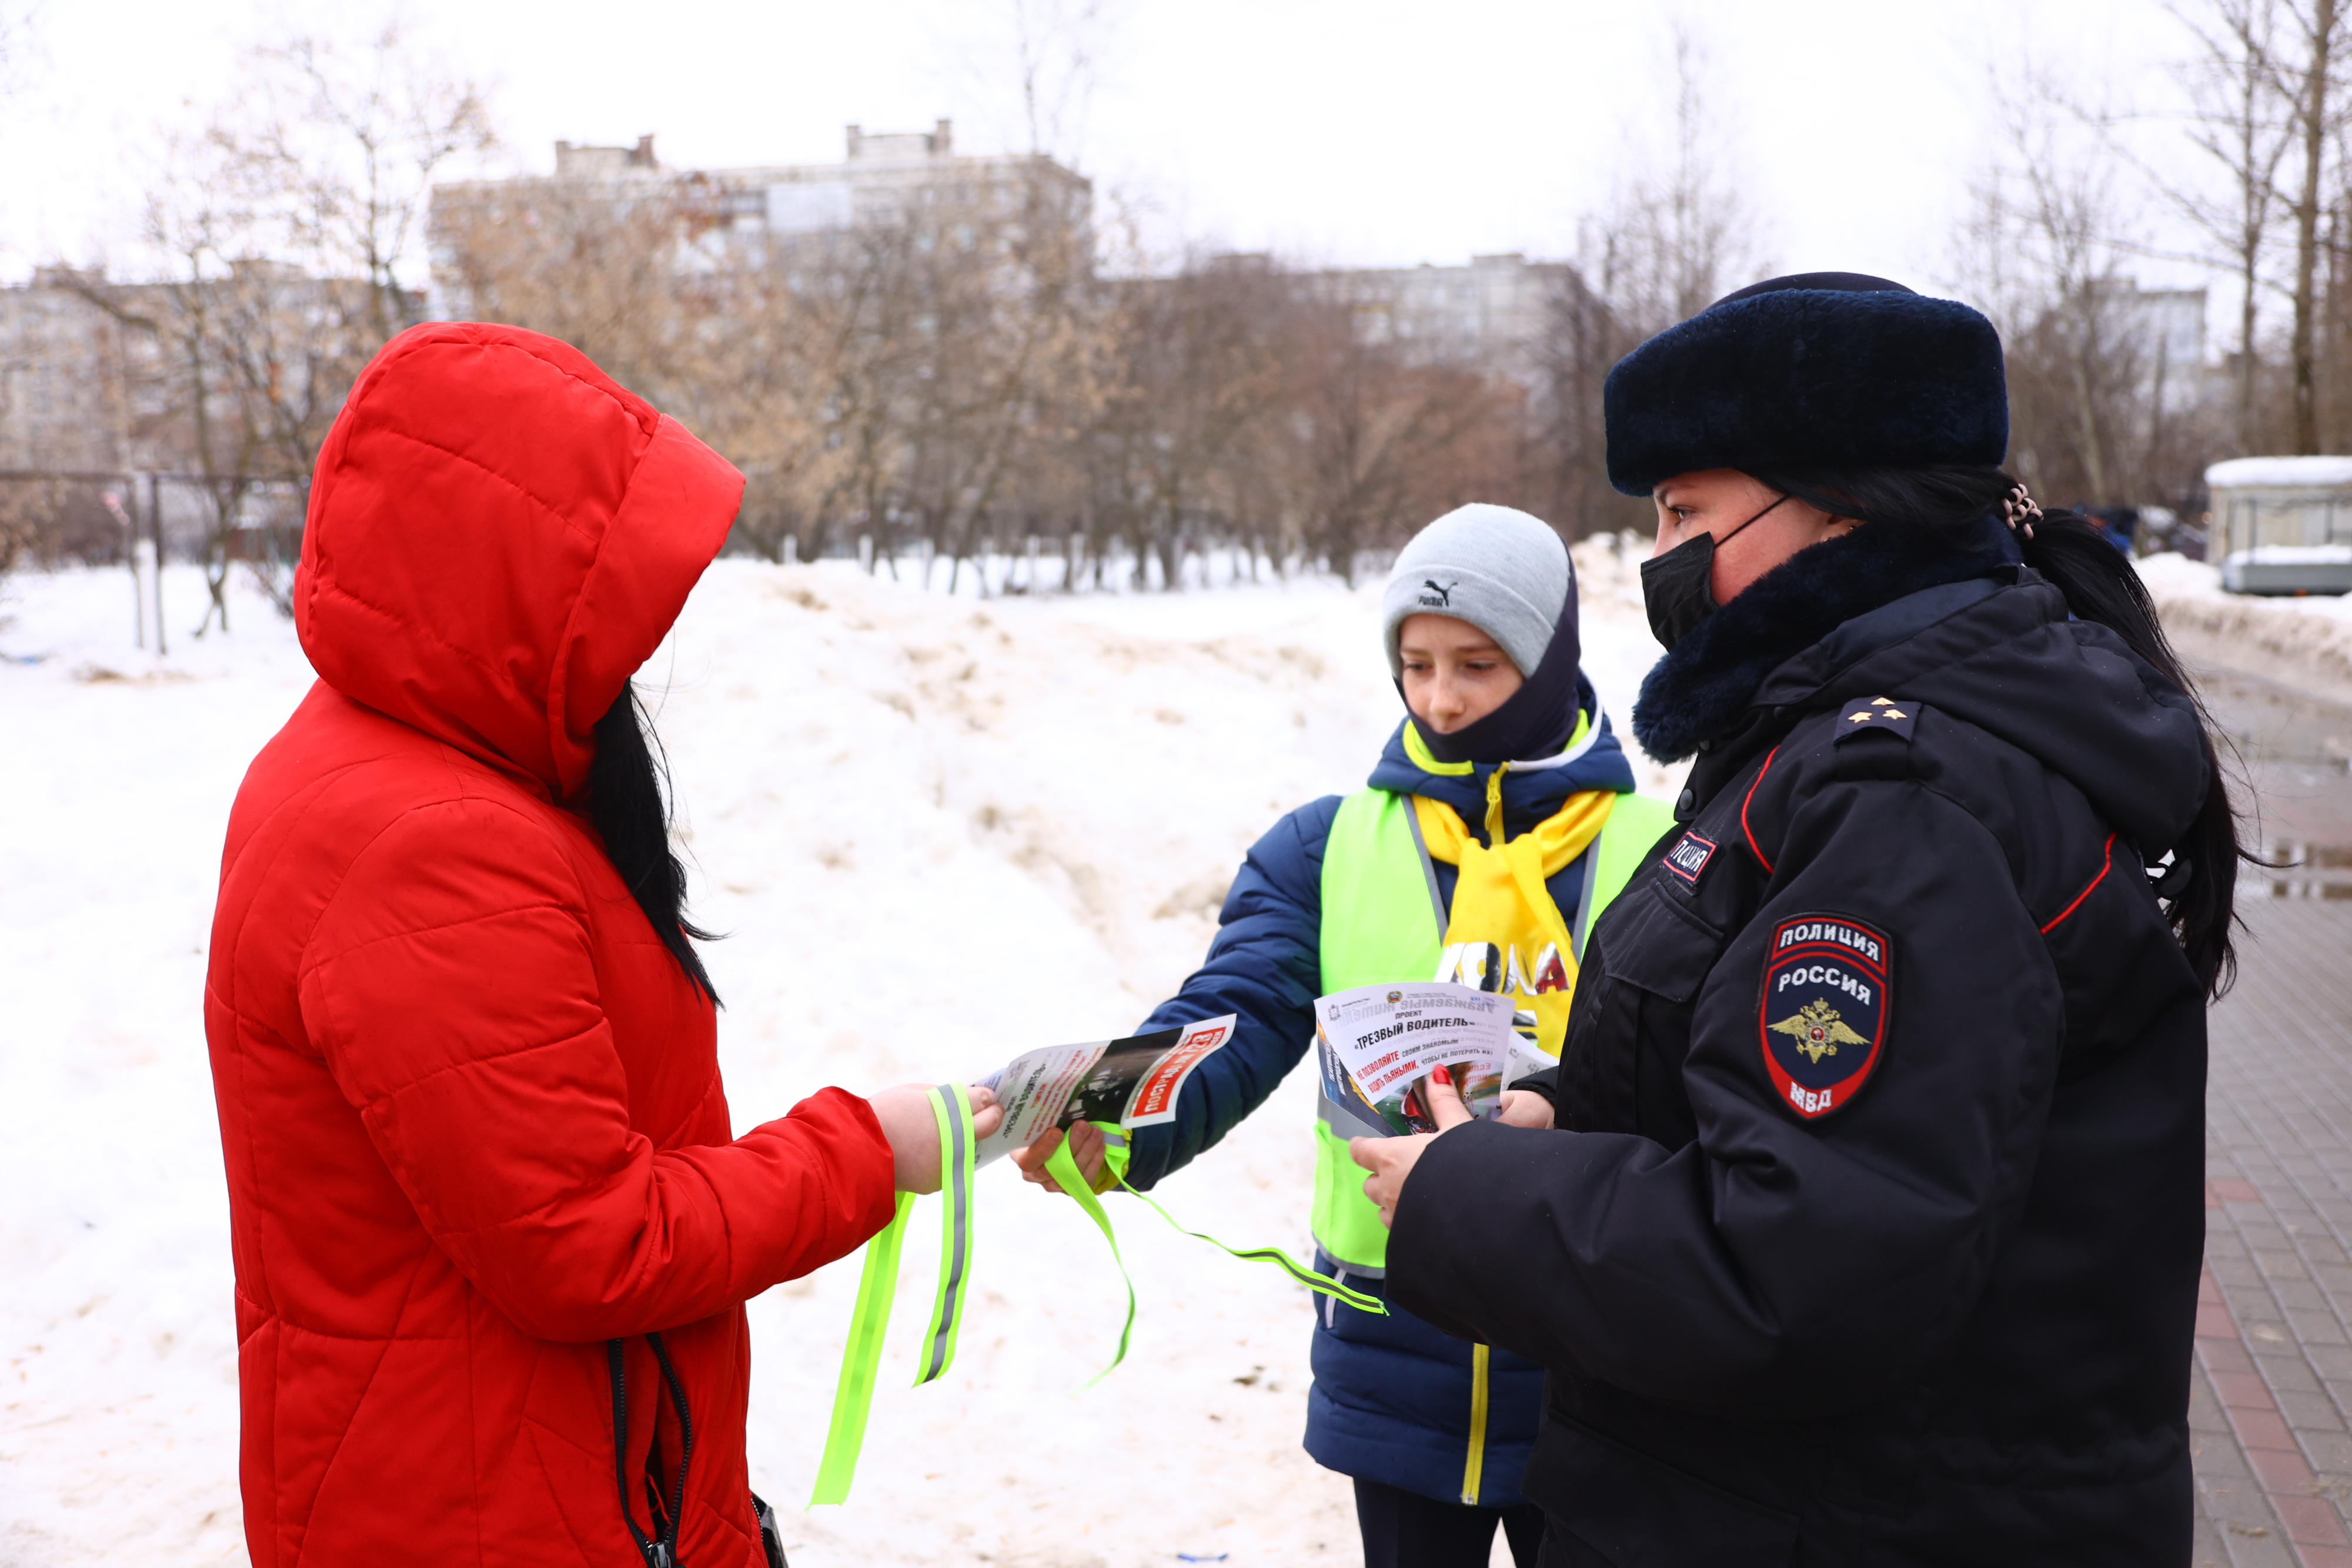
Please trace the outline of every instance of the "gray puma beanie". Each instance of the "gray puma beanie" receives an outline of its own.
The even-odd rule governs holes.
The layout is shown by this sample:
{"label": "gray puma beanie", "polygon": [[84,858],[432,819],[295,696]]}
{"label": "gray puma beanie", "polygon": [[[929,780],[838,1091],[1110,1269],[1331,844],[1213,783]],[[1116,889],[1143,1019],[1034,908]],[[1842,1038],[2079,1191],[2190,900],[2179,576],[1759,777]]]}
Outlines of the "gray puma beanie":
{"label": "gray puma beanie", "polygon": [[1455,617],[1486,632],[1525,676],[1532,676],[1546,651],[1573,588],[1572,566],[1565,543],[1549,525],[1523,511],[1488,504],[1470,504],[1448,513],[1421,529],[1401,550],[1382,598],[1382,632],[1392,675],[1401,677],[1400,629],[1408,616],[1426,612]]}

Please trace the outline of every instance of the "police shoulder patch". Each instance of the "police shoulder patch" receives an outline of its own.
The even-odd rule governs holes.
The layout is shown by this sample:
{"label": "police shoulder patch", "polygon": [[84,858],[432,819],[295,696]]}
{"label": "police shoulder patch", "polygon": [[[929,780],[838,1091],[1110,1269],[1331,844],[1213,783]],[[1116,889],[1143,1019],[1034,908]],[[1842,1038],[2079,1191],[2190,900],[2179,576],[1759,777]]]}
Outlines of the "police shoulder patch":
{"label": "police shoulder patch", "polygon": [[1889,1008],[1890,946],[1883,932],[1866,924],[1832,914],[1803,914],[1782,920],[1774,927],[1766,956],[1759,1003],[1759,1037],[1766,1071],[1779,1100],[1803,1119],[1814,1120],[1852,1103],[1882,1060]]}

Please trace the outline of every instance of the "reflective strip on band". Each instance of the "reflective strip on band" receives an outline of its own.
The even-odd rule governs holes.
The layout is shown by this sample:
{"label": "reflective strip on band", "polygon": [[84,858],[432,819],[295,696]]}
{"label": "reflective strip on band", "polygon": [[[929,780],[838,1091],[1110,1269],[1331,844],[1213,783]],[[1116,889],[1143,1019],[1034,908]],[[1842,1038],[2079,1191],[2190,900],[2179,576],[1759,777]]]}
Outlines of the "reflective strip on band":
{"label": "reflective strip on band", "polygon": [[964,1088],[951,1084],[932,1089],[929,1095],[939,1125],[944,1202],[940,1281],[917,1386],[935,1380],[947,1371],[954,1357],[971,1255],[972,1226],[972,1183],[977,1162],[971,1106]]}
{"label": "reflective strip on band", "polygon": [[[811,1498],[811,1507],[845,1502],[862,1448],[887,1326],[896,1291],[900,1253],[916,1195],[900,1191],[892,1221],[868,1242],[850,1333],[845,1349],[826,1442]],[[944,1197],[940,1278],[917,1385],[937,1379],[952,1364],[971,1258],[972,1184],[978,1163],[969,1096],[961,1086],[944,1085],[929,1092],[940,1141],[940,1169]]]}

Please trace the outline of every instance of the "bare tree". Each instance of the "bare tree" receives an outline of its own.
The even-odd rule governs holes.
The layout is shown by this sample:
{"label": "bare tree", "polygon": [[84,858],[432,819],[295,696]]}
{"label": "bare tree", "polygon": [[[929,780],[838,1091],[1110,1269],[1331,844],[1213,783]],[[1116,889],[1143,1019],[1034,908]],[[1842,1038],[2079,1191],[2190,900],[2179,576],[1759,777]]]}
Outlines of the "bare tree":
{"label": "bare tree", "polygon": [[1548,328],[1538,356],[1543,380],[1537,412],[1538,424],[1531,452],[1531,476],[1538,501],[1535,509],[1573,538],[1643,524],[1648,507],[1632,508],[1608,484],[1602,398],[1607,372],[1641,340],[1580,275],[1570,268],[1558,282],[1548,303]]}
{"label": "bare tree", "polygon": [[379,342],[418,319],[422,300],[402,274],[417,257],[430,183],[447,166],[483,156],[497,143],[482,89],[416,48],[403,22],[384,21],[362,48],[350,50],[331,37],[302,36],[249,57],[245,101],[221,121],[219,131],[252,166],[252,183],[270,201],[288,249],[284,259],[301,261],[320,276],[359,277],[369,287],[367,325]]}
{"label": "bare tree", "polygon": [[2168,6],[2195,41],[2197,53],[2179,71],[2187,102],[2188,141],[2222,172],[2225,183],[2218,194],[2172,177],[2170,158],[2136,159],[2142,175],[2231,268],[2239,292],[2234,361],[2236,442],[2241,452],[2257,450],[2258,327],[2262,295],[2271,286],[2265,268],[2285,199],[2279,183],[2281,167],[2294,139],[2275,63],[2280,0],[2198,0]]}
{"label": "bare tree", "polygon": [[1581,246],[1582,271],[1612,309],[1640,339],[1697,312],[1763,265],[1759,216],[1740,192],[1735,172],[1721,162],[1718,151],[1733,140],[1712,110],[1717,97],[1711,57],[1697,36],[1678,21],[1669,35],[1674,113],[1666,148],[1635,149],[1629,162],[1636,172],[1619,190],[1605,214],[1586,225]]}
{"label": "bare tree", "polygon": [[1280,409],[1286,384],[1280,349],[1280,325],[1292,306],[1294,283],[1264,257],[1202,256],[1195,254],[1167,277],[1126,279],[1112,289],[1112,368],[1087,451],[1091,474],[1088,534],[1098,559],[1108,538],[1123,536],[1159,553],[1163,586],[1181,585],[1187,541],[1205,533],[1246,541],[1253,559],[1268,544],[1279,551],[1278,523],[1262,477],[1265,427]]}
{"label": "bare tree", "polygon": [[153,285],[121,285],[83,274],[74,283],[83,298],[164,346],[166,415],[146,443],[161,465],[195,473],[207,513],[202,554],[211,594],[205,626],[228,619],[226,582],[233,562],[247,559],[263,588],[288,609],[285,539],[258,555],[243,548],[257,492],[291,486],[295,502],[274,509],[295,517],[318,448],[356,373],[391,335],[417,319],[422,301],[402,277],[414,260],[430,177],[451,160],[489,145],[480,94],[414,51],[397,26],[386,26],[356,55],[318,37],[251,51],[225,99],[167,140],[142,222],[142,248],[163,273]]}
{"label": "bare tree", "polygon": [[1364,301],[1343,276],[1300,289],[1279,342],[1287,377],[1281,424],[1287,428],[1276,462],[1304,545],[1352,585],[1364,550],[1396,543],[1451,506],[1470,499],[1511,499],[1496,478],[1508,479],[1507,444],[1524,411],[1500,378],[1457,367],[1411,362],[1390,344],[1371,341],[1357,319]]}
{"label": "bare tree", "polygon": [[789,275],[759,260],[701,253],[727,193],[651,177],[623,185],[561,177],[551,180],[463,187],[444,193],[432,225],[437,282],[451,306],[471,318],[522,325],[574,344],[623,383],[638,388],[730,456],[748,476],[745,501],[733,538],[773,559],[805,529],[812,470],[825,455],[822,410],[838,386],[820,348],[828,332],[824,286],[795,291]]}
{"label": "bare tree", "polygon": [[2272,68],[2276,89],[2288,104],[2299,175],[2289,207],[2295,235],[2290,352],[2294,451],[2320,451],[2317,353],[2322,228],[2339,182],[2340,140],[2352,117],[2352,95],[2347,95],[2344,79],[2352,54],[2352,6],[2340,0],[2283,0],[2282,7],[2288,23],[2286,47],[2272,54]]}
{"label": "bare tree", "polygon": [[2142,293],[2125,267],[2150,248],[2126,220],[2131,205],[2111,136],[2115,117],[2081,108],[2081,95],[2045,73],[1996,71],[1990,85],[2005,141],[2003,162],[1977,181],[1965,289],[1990,312],[2005,338],[2012,415],[2012,464],[2042,496],[2103,504],[2145,497],[2157,463],[2169,464],[2169,446],[2161,437],[2170,367],[2159,311],[2163,299]]}
{"label": "bare tree", "polygon": [[1086,117],[1091,103],[1097,53],[1112,19],[1107,0],[1011,0],[1014,68],[1029,152],[1075,162],[1082,143]]}

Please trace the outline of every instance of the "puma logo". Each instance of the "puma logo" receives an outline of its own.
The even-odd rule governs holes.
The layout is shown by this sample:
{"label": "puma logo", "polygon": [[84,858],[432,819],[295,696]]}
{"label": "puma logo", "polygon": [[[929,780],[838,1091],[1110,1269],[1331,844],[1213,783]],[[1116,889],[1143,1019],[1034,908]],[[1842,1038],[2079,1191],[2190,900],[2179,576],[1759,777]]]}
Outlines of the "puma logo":
{"label": "puma logo", "polygon": [[1442,609],[1450,608],[1450,596],[1452,589],[1458,585],[1458,580],[1442,586],[1430,580],[1424,580],[1423,587],[1430,591],[1422,595],[1419,601],[1424,606]]}

